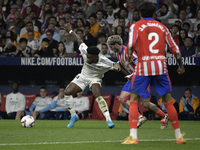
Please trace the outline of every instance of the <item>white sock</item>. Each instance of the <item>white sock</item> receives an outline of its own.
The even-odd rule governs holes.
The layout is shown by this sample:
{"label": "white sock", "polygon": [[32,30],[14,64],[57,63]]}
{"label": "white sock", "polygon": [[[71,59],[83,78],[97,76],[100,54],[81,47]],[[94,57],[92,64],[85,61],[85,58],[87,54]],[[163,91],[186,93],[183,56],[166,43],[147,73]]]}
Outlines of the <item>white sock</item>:
{"label": "white sock", "polygon": [[131,129],[130,130],[130,135],[132,138],[133,139],[137,138],[137,129],[133,128]]}
{"label": "white sock", "polygon": [[74,106],[74,101],[72,96],[71,95],[67,96],[69,95],[64,95],[65,101],[68,109],[71,115],[72,116],[76,114]]}
{"label": "white sock", "polygon": [[182,138],[182,135],[180,129],[180,128],[174,130],[175,132],[175,137],[178,138]]}
{"label": "white sock", "polygon": [[144,116],[142,115],[141,114],[138,118],[138,119]]}
{"label": "white sock", "polygon": [[106,101],[102,98],[104,97],[100,96],[96,98],[96,102],[98,103],[99,107],[106,119],[106,121],[111,121],[110,114],[108,110],[108,107]]}

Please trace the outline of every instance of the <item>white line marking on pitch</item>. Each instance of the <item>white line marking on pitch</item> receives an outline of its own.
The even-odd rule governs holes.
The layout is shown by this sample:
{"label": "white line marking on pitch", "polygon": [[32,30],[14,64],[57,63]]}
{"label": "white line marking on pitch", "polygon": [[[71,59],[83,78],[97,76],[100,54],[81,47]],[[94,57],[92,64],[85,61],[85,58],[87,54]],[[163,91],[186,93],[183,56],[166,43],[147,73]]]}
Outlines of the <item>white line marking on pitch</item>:
{"label": "white line marking on pitch", "polygon": [[[0,146],[5,146],[20,145],[44,145],[59,144],[77,144],[92,143],[108,143],[117,142],[121,142],[124,140],[117,140],[111,141],[113,140],[109,140],[105,141],[83,141],[67,142],[48,142],[32,143],[0,143]],[[142,140],[138,140],[141,141],[174,141],[177,139],[144,139]],[[200,138],[185,138],[185,140],[200,140]]]}

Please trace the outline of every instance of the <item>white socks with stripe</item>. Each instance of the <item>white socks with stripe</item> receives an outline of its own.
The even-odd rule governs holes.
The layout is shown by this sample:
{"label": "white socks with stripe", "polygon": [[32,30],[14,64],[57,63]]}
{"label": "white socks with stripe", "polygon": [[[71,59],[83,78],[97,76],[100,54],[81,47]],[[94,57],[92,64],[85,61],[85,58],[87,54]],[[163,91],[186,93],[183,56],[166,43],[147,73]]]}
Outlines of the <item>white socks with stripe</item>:
{"label": "white socks with stripe", "polygon": [[64,95],[64,97],[69,113],[70,111],[71,116],[72,116],[76,114],[74,106],[74,101],[72,96],[71,95],[67,96],[69,95]]}
{"label": "white socks with stripe", "polygon": [[96,98],[96,102],[98,103],[99,107],[106,119],[106,121],[111,121],[110,114],[108,110],[108,107],[106,101],[102,98],[104,97],[100,96]]}

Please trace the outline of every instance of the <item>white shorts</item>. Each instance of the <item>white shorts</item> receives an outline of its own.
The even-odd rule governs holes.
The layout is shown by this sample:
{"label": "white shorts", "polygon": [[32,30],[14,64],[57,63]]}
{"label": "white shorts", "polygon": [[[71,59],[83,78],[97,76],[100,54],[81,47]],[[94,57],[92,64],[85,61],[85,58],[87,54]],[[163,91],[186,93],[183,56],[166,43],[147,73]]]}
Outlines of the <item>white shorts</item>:
{"label": "white shorts", "polygon": [[79,86],[82,90],[83,92],[84,90],[88,85],[90,90],[91,90],[91,86],[95,83],[99,84],[101,87],[102,79],[98,78],[89,78],[80,74],[76,75],[76,77],[70,82],[74,83]]}

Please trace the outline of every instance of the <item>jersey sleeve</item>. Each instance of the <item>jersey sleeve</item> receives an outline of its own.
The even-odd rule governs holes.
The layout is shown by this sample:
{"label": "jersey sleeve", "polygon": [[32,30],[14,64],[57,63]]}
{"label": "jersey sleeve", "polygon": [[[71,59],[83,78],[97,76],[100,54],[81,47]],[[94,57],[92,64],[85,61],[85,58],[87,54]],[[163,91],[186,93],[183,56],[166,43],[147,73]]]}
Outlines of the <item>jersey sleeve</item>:
{"label": "jersey sleeve", "polygon": [[166,42],[170,48],[171,52],[173,53],[176,58],[177,58],[177,54],[179,53],[181,55],[179,48],[173,39],[168,29],[165,27],[166,31],[166,40],[165,38]]}
{"label": "jersey sleeve", "polygon": [[129,37],[128,46],[128,50],[132,49],[133,51],[135,48],[135,47],[138,35],[138,31],[136,29],[135,24],[132,24],[130,28],[129,29]]}
{"label": "jersey sleeve", "polygon": [[87,54],[87,50],[88,46],[84,43],[82,43],[81,45],[80,43],[79,49],[82,55],[82,56]]}
{"label": "jersey sleeve", "polygon": [[103,63],[105,68],[109,68],[110,70],[114,70],[114,68],[115,62],[112,61],[106,57],[102,55],[101,56],[101,60],[99,60]]}

